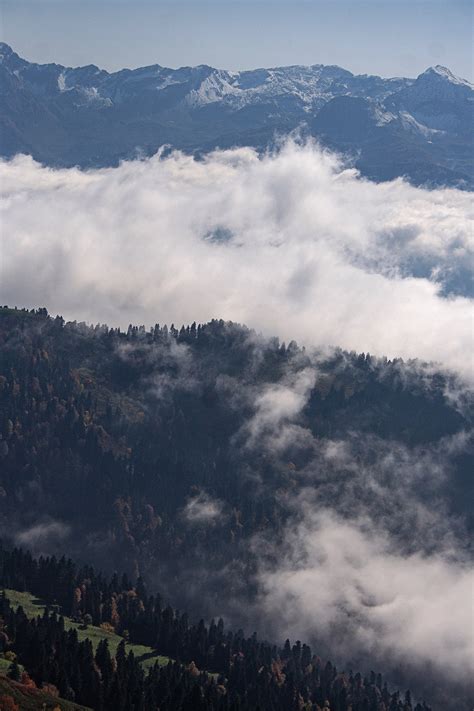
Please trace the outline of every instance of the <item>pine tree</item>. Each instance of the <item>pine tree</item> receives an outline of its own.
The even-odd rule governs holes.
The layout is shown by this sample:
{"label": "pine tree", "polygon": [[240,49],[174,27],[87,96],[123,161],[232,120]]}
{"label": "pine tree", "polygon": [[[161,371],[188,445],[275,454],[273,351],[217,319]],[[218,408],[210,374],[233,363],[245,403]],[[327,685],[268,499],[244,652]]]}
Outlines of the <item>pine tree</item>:
{"label": "pine tree", "polygon": [[11,664],[8,670],[7,676],[14,681],[19,682],[21,681],[21,670],[19,665],[17,661],[15,659]]}

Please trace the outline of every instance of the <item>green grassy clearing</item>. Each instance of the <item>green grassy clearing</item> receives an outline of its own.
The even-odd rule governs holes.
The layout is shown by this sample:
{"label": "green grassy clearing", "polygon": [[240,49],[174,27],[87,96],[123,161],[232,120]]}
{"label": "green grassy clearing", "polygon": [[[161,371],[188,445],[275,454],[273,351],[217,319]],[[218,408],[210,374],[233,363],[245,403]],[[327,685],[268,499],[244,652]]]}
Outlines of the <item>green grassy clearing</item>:
{"label": "green grassy clearing", "polygon": [[[107,639],[109,648],[112,655],[115,655],[118,646],[123,638],[117,634],[104,630],[99,627],[91,625],[85,628],[80,624],[71,620],[70,618],[64,616],[65,626],[66,629],[77,629],[78,639],[82,641],[89,638],[95,650],[101,640]],[[46,607],[45,603],[29,593],[25,592],[20,592],[6,588],[4,591],[12,607],[22,607],[25,613],[29,618],[33,618],[43,614]],[[132,651],[145,670],[151,667],[157,662],[161,666],[167,665],[171,658],[158,654],[155,650],[150,647],[126,642],[126,651]],[[8,661],[7,670],[10,663]],[[4,662],[7,660],[0,660]]]}
{"label": "green grassy clearing", "polygon": [[[7,659],[0,657],[0,675],[5,675],[7,674],[11,664],[11,663],[12,662]],[[19,665],[20,668],[23,672],[23,666]]]}

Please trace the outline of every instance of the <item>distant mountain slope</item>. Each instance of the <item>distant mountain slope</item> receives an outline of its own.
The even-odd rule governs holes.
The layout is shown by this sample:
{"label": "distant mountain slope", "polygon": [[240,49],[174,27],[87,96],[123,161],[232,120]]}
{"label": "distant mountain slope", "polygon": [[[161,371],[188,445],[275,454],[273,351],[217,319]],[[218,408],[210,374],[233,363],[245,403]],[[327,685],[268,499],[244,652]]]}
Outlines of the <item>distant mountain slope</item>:
{"label": "distant mountain slope", "polygon": [[416,79],[355,75],[337,66],[295,66],[237,72],[226,71],[203,65],[173,69],[154,65],[133,70],[125,69],[111,74],[93,65],[70,69],[57,64],[39,65],[23,60],[8,45],[0,43],[0,154],[8,158],[22,151],[49,165],[92,167],[114,165],[122,159],[152,154],[164,143],[193,153],[244,144],[264,149],[278,136],[296,129],[315,136],[330,147],[348,154],[363,173],[378,181],[406,175],[415,184],[473,186],[474,180],[471,122],[474,91],[471,84],[442,67],[430,68]]}

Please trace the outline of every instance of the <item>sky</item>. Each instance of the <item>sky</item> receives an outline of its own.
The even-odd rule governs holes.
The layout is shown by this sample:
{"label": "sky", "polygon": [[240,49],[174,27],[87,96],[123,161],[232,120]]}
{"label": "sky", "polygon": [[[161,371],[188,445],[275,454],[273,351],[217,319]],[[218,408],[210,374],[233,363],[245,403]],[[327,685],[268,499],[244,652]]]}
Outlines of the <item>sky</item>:
{"label": "sky", "polygon": [[0,0],[1,16],[0,37],[25,58],[41,63],[55,62],[69,66],[95,64],[110,71],[158,63],[170,67],[205,64],[234,70],[292,64],[337,64],[357,73],[370,73],[385,76],[416,76],[430,65],[441,64],[447,66],[456,74],[472,81],[474,77],[472,47],[473,25],[473,4],[468,0],[273,0],[220,0],[216,3],[205,0],[171,1],[111,0]]}

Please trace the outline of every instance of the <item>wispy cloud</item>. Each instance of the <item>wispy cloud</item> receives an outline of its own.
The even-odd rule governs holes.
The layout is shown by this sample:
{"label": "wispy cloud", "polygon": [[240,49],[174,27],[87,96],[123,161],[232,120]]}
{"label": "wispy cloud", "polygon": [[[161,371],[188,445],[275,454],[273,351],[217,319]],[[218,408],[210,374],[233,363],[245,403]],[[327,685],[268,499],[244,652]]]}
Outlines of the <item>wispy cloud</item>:
{"label": "wispy cloud", "polygon": [[195,496],[189,498],[182,512],[183,519],[190,525],[212,525],[218,521],[222,522],[224,518],[224,505],[222,501],[212,497],[205,492],[201,492]]}
{"label": "wispy cloud", "polygon": [[62,522],[48,518],[43,521],[34,524],[29,527],[21,529],[14,533],[13,537],[16,544],[24,547],[36,554],[47,552],[54,550],[60,550],[66,540],[71,532],[71,527]]}

